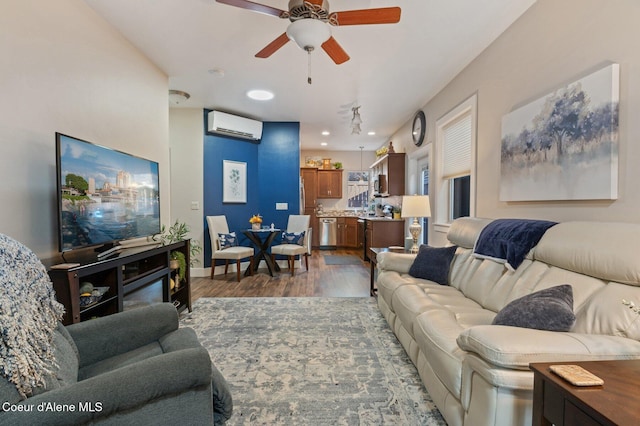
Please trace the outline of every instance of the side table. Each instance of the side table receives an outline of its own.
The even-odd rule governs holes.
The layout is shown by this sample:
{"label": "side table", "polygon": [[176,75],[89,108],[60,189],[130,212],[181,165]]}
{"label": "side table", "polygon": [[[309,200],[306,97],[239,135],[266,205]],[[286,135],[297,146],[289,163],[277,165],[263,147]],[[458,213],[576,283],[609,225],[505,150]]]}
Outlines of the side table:
{"label": "side table", "polygon": [[409,253],[402,248],[377,248],[371,247],[368,254],[370,265],[370,294],[373,298],[377,296],[377,290],[375,287],[375,273],[377,265],[377,254],[384,252]]}
{"label": "side table", "polygon": [[[640,360],[613,360],[607,361],[533,363],[529,366],[534,373],[534,386],[532,424],[536,426],[540,425],[575,426],[604,425],[628,425],[637,424],[640,417],[640,396],[637,391],[640,385]],[[572,364],[578,365],[604,380],[603,386],[574,386],[549,370],[549,365]]]}

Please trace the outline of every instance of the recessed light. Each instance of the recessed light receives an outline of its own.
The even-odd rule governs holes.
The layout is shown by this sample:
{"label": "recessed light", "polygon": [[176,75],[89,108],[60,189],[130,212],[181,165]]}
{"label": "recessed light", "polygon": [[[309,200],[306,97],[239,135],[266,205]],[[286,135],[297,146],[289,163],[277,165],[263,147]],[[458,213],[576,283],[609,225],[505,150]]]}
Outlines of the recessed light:
{"label": "recessed light", "polygon": [[324,136],[326,136],[330,135],[330,132],[325,130],[324,132],[323,130],[321,134]]}
{"label": "recessed light", "polygon": [[376,134],[375,131],[369,131],[367,134],[370,136],[374,136]]}
{"label": "recessed light", "polygon": [[323,142],[319,145],[323,146],[327,146],[329,144],[327,142]]}
{"label": "recessed light", "polygon": [[255,89],[257,90],[251,90],[247,92],[247,96],[252,99],[257,100],[263,101],[270,100],[274,98],[274,94],[272,92],[265,90]]}

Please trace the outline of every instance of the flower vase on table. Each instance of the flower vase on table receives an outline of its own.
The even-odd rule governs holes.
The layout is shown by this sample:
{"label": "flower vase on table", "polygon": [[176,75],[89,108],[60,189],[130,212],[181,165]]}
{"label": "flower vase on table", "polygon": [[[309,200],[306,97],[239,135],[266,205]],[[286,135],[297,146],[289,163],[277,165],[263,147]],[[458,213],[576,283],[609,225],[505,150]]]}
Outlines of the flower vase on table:
{"label": "flower vase on table", "polygon": [[260,230],[262,222],[262,217],[258,214],[259,215],[254,215],[250,218],[249,222],[251,223],[251,229],[254,230]]}

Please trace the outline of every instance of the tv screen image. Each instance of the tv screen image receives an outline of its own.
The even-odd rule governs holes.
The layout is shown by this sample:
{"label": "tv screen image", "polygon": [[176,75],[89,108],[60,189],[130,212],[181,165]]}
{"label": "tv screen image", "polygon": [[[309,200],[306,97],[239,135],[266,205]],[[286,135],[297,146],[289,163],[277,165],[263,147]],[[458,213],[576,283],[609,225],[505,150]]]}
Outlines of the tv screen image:
{"label": "tv screen image", "polygon": [[61,252],[84,247],[111,243],[123,240],[153,235],[160,231],[159,176],[159,168],[158,163],[62,134],[56,132],[58,205],[59,215],[59,246]]}

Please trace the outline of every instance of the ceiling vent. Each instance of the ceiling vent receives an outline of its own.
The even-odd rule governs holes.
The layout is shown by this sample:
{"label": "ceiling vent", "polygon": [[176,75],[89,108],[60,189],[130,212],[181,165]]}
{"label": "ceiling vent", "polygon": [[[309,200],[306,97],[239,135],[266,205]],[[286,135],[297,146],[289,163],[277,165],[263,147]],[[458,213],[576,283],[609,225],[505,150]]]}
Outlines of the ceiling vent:
{"label": "ceiling vent", "polygon": [[261,140],[263,123],[259,121],[218,111],[212,111],[208,113],[208,131],[217,134],[256,141]]}

